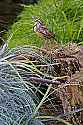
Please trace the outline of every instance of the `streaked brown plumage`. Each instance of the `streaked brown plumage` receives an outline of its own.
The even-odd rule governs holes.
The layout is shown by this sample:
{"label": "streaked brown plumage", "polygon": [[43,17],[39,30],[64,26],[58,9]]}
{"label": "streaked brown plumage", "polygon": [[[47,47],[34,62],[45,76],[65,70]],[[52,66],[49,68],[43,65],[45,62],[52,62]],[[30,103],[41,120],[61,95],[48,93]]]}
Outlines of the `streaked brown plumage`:
{"label": "streaked brown plumage", "polygon": [[34,32],[36,32],[37,35],[41,37],[44,37],[48,39],[54,38],[54,33],[50,32],[46,26],[44,25],[42,21],[36,18],[33,18],[35,22],[35,24],[33,28]]}

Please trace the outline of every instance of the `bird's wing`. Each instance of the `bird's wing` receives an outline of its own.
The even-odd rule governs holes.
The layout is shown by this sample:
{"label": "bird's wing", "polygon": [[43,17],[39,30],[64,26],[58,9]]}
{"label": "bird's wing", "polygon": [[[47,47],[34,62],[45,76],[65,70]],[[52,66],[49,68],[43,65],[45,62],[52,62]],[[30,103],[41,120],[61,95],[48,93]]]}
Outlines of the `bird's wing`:
{"label": "bird's wing", "polygon": [[37,31],[41,33],[45,36],[45,37],[50,38],[54,36],[54,34],[47,29],[47,28],[43,26],[44,27],[39,27],[41,28]]}

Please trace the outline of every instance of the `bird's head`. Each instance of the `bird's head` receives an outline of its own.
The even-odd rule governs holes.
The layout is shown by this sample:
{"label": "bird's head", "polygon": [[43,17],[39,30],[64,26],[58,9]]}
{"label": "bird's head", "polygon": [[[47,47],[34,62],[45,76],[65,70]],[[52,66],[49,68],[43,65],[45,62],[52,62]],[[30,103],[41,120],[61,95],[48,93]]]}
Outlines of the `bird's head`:
{"label": "bird's head", "polygon": [[32,18],[33,22],[37,23],[38,22],[42,24],[43,24],[41,20],[36,16],[32,16]]}
{"label": "bird's head", "polygon": [[39,20],[36,16],[32,16],[32,20],[35,22],[37,22]]}

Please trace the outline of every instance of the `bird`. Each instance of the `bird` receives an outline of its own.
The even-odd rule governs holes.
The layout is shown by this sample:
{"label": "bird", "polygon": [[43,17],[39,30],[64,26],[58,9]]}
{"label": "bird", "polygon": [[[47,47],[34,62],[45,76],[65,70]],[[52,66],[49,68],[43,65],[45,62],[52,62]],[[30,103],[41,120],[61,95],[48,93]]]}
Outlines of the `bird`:
{"label": "bird", "polygon": [[35,23],[33,27],[33,30],[38,36],[43,37],[47,39],[50,39],[55,37],[55,34],[54,33],[49,31],[48,29],[41,20],[36,17],[32,17]]}

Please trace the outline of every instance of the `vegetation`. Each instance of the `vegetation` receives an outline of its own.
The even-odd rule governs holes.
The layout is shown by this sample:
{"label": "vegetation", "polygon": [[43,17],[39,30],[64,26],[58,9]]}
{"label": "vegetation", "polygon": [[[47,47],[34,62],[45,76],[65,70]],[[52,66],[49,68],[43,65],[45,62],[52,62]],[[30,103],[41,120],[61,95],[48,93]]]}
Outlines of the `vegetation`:
{"label": "vegetation", "polygon": [[[83,120],[83,47],[77,45],[77,43],[81,44],[83,41],[83,1],[81,0],[40,0],[38,4],[32,5],[26,6],[28,5],[21,5],[25,7],[24,8],[23,12],[18,16],[16,22],[12,26],[9,32],[9,35],[7,41],[10,47],[4,52],[0,55],[0,124],[5,125],[49,125],[58,125],[58,123],[61,125],[82,125]],[[35,16],[42,20],[49,30],[55,34],[54,40],[50,40],[50,45],[47,43],[45,47],[40,48],[46,40],[38,36],[33,30],[34,23],[32,19],[33,16]],[[65,44],[68,43],[66,46],[61,46]],[[2,44],[2,48],[6,49]],[[3,36],[6,37],[6,35]]]}
{"label": "vegetation", "polygon": [[[23,66],[22,64],[21,66],[19,61],[19,64],[15,64],[14,62],[13,64],[8,60],[12,60],[15,59],[15,53],[13,52],[7,51],[9,52],[5,53],[3,58],[0,58],[0,124],[3,125],[23,125],[27,124],[32,125],[44,125],[40,121],[32,118],[32,115],[35,110],[36,106],[35,102],[33,101],[31,88],[29,88],[29,82],[24,81],[20,74],[19,74],[18,70],[20,71]],[[33,93],[36,100],[38,100],[34,93]],[[20,69],[19,67],[20,66]]]}
{"label": "vegetation", "polygon": [[72,41],[79,43],[77,42],[83,42],[83,31],[82,33],[83,27],[83,0],[63,0],[65,1],[59,0],[61,1],[55,0],[40,0],[38,4],[33,6],[33,5],[28,6],[24,5],[24,10],[18,17],[16,21],[11,28],[11,32],[13,36],[12,37],[9,43],[9,47],[13,47],[19,45],[29,44],[39,46],[41,46],[44,41],[44,39],[40,38],[33,32],[33,29],[34,23],[32,19],[32,16],[36,16],[41,19],[51,32],[52,31],[55,35],[55,40],[60,43],[66,43]]}
{"label": "vegetation", "polygon": [[[78,113],[83,110],[82,106],[83,104],[83,98],[82,96],[83,92],[82,81],[80,81],[80,76],[79,79],[79,85],[75,80],[75,78],[72,83],[71,81],[71,77],[67,77],[71,75],[74,79],[73,74],[74,74],[80,70],[80,66],[78,61],[73,55],[73,57],[64,55],[65,51],[65,49],[64,48],[63,54],[63,58],[62,60],[60,59],[61,51],[58,56],[57,53],[59,52],[59,48],[53,55],[54,50],[52,50],[52,54],[50,57],[50,51],[38,48],[33,46],[34,47],[26,46],[21,46],[23,47],[19,47],[8,50],[4,53],[2,58],[0,60],[0,103],[0,123],[4,125],[4,124],[9,125],[18,125],[16,124],[23,125],[43,125],[43,123],[39,121],[43,120],[45,125],[47,123],[51,124],[51,121],[54,121],[54,125],[58,120],[60,123],[60,125],[63,123],[67,125],[71,125],[68,121],[63,119],[67,119],[66,118],[75,125],[75,123],[81,122],[82,115]],[[64,99],[64,95],[65,93],[65,97]],[[78,95],[79,92],[79,97]]]}

